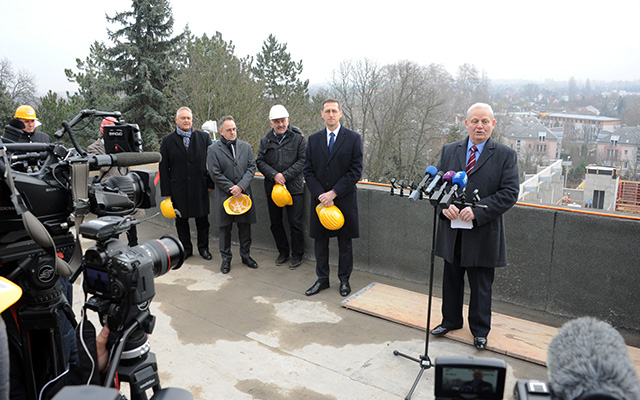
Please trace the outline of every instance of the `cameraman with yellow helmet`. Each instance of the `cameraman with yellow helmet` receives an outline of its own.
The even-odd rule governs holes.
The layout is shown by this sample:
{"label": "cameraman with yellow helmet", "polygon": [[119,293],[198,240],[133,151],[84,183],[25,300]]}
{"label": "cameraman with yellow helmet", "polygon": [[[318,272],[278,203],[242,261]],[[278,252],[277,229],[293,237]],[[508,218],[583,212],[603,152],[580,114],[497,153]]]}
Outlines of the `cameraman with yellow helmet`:
{"label": "cameraman with yellow helmet", "polygon": [[17,108],[13,119],[10,120],[8,125],[5,126],[5,130],[2,139],[7,142],[22,143],[51,143],[51,138],[45,133],[37,131],[36,130],[38,120],[35,111],[32,106],[22,105]]}

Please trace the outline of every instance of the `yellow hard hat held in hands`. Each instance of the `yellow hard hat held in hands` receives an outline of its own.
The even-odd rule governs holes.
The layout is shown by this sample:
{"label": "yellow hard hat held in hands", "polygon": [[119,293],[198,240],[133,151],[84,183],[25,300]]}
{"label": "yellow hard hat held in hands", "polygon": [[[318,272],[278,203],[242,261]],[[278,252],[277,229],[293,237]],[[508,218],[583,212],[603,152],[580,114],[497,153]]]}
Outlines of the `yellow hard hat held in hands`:
{"label": "yellow hard hat held in hands", "polygon": [[274,203],[279,207],[283,207],[287,205],[292,205],[293,203],[292,197],[290,193],[284,185],[275,184],[272,190],[271,197]]}
{"label": "yellow hard hat held in hands", "polygon": [[338,207],[334,205],[329,207],[324,206],[321,202],[316,207],[316,212],[322,225],[329,230],[337,230],[341,228],[344,224],[344,217],[341,211]]}

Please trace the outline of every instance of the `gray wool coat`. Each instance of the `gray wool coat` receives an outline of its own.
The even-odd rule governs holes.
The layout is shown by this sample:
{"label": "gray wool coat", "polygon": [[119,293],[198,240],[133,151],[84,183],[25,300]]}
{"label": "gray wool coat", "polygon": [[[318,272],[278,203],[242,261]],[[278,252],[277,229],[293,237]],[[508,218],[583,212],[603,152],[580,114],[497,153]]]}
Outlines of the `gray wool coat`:
{"label": "gray wool coat", "polygon": [[238,139],[236,143],[236,158],[234,159],[232,152],[222,141],[218,141],[210,145],[207,152],[207,168],[211,178],[215,185],[213,210],[218,227],[222,227],[235,223],[256,223],[255,203],[249,211],[241,215],[233,216],[226,213],[223,207],[224,201],[231,196],[230,192],[231,186],[238,185],[243,189],[243,193],[249,196],[253,203],[253,198],[251,192],[251,183],[254,177],[256,170],[256,165],[254,156],[251,147],[248,143]]}

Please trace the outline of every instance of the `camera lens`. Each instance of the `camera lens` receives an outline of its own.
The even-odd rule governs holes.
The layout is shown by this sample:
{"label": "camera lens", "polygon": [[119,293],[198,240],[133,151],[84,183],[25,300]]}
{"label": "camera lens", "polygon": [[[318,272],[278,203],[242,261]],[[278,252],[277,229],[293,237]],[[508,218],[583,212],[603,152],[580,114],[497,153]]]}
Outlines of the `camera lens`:
{"label": "camera lens", "polygon": [[155,277],[161,276],[170,270],[179,269],[182,265],[185,253],[184,248],[179,239],[172,235],[163,235],[160,239],[152,240],[143,243],[136,247],[143,249],[150,255],[153,261],[153,273]]}

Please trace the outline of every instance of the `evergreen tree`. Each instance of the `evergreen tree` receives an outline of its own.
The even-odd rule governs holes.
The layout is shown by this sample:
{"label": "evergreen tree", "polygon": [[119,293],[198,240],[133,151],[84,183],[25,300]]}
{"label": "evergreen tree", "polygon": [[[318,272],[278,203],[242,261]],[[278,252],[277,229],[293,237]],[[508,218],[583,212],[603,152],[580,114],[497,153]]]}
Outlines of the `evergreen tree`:
{"label": "evergreen tree", "polygon": [[127,122],[139,124],[141,130],[145,149],[159,149],[159,139],[171,129],[175,107],[171,100],[178,65],[181,61],[179,47],[183,40],[184,34],[172,37],[174,20],[169,2],[165,0],[132,0],[132,10],[118,13],[113,17],[106,17],[109,22],[119,24],[123,27],[114,31],[108,30],[109,37],[116,44],[107,51],[108,59],[106,63],[108,74],[117,80],[113,87],[121,98],[119,108]]}
{"label": "evergreen tree", "polygon": [[79,88],[75,96],[80,96],[74,101],[84,100],[79,105],[79,109],[94,109],[102,111],[116,111],[120,99],[115,95],[114,88],[116,82],[115,78],[108,76],[106,69],[107,53],[108,49],[104,43],[96,41],[90,46],[90,55],[83,61],[76,58],[76,67],[79,72],[74,72],[70,69],[65,69],[65,73],[69,81],[77,83]]}

